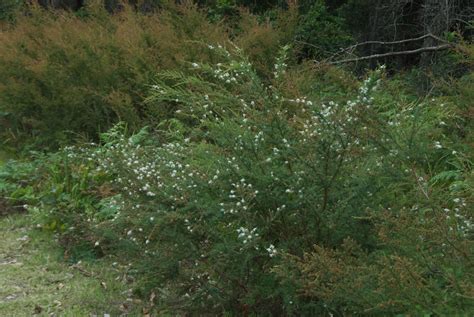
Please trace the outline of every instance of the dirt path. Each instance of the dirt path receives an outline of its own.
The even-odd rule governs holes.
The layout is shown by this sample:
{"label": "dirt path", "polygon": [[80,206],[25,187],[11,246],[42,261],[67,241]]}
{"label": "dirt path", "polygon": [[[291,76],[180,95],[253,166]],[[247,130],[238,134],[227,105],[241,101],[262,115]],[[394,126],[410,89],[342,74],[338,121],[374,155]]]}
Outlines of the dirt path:
{"label": "dirt path", "polygon": [[62,253],[50,234],[31,229],[30,221],[28,215],[14,215],[0,218],[0,317],[43,316],[144,316],[140,313],[139,302],[130,298],[130,286],[123,282],[123,273],[111,263],[103,260],[92,263],[69,265],[62,260]]}

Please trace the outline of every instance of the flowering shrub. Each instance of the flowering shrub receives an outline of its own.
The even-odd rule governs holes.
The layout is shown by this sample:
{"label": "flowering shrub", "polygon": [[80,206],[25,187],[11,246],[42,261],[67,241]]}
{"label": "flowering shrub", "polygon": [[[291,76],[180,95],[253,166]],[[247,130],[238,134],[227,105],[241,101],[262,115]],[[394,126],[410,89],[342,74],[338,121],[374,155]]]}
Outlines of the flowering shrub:
{"label": "flowering shrub", "polygon": [[[116,254],[129,263],[142,283],[141,294],[155,293],[160,311],[221,314],[228,311],[240,314],[387,314],[411,312],[444,314],[471,309],[472,286],[467,282],[472,275],[472,221],[468,206],[472,201],[471,166],[464,148],[455,143],[444,127],[457,118],[454,106],[434,100],[407,102],[402,96],[391,94],[382,66],[360,83],[358,90],[330,102],[310,87],[318,87],[318,82],[306,73],[295,83],[303,83],[301,87],[292,87],[287,81],[296,74],[287,65],[288,48],[282,48],[270,79],[260,77],[241,49],[212,44],[204,47],[213,62],[192,61],[181,71],[161,71],[150,86],[145,110],[151,125],[130,136],[124,123],[103,134],[101,144],[65,148],[50,168],[50,176],[42,185],[49,191],[36,215],[46,228],[57,230],[73,256],[82,249],[97,255]],[[51,185],[64,184],[50,192]]]}

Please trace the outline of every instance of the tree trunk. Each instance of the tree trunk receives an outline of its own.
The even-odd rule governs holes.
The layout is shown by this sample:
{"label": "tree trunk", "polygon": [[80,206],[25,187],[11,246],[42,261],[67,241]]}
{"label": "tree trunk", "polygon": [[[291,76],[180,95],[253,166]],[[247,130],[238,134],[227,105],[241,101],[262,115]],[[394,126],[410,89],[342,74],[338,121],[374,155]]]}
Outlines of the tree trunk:
{"label": "tree trunk", "polygon": [[[425,0],[421,10],[421,15],[420,20],[423,26],[425,34],[433,34],[437,36],[442,36],[444,32],[449,31],[452,13],[456,1],[448,0]],[[429,52],[421,54],[421,64],[426,66],[431,64],[435,53],[433,52]],[[423,47],[431,47],[437,44],[435,39],[426,37],[423,43]]]}

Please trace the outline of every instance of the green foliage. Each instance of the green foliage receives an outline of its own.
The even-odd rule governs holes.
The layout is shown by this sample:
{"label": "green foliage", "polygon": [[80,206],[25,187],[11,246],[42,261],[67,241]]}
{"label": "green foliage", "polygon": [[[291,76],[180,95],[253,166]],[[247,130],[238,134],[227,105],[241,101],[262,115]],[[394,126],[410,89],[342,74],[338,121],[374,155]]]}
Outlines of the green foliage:
{"label": "green foliage", "polygon": [[[130,263],[142,286],[136,291],[143,295],[156,294],[159,312],[262,314],[288,315],[434,313],[442,315],[470,311],[471,277],[472,225],[468,205],[472,200],[472,149],[465,148],[445,127],[458,119],[455,105],[434,99],[420,101],[403,93],[399,85],[386,79],[383,68],[374,71],[353,90],[353,81],[334,76],[334,86],[322,94],[313,88],[322,86],[318,71],[302,72],[287,68],[288,46],[282,49],[274,65],[273,78],[263,79],[240,48],[209,45],[206,49],[213,62],[191,62],[184,70],[159,72],[149,90],[145,110],[152,119],[150,126],[130,135],[126,124],[120,124],[102,135],[102,144],[71,147],[42,159],[44,173],[41,181],[34,180],[39,208],[30,208],[44,228],[58,232],[73,258],[113,254]],[[344,87],[347,94],[339,96],[336,92]],[[338,102],[328,99],[332,93]]]}
{"label": "green foliage", "polygon": [[[87,316],[91,314],[116,316],[126,313],[132,316],[141,316],[145,305],[136,302],[130,303],[131,295],[128,291],[130,283],[125,284],[121,279],[117,279],[117,275],[124,276],[128,273],[126,266],[119,266],[110,259],[70,264],[64,262],[64,252],[57,243],[53,234],[30,228],[35,225],[29,215],[19,214],[0,217],[0,228],[1,236],[0,253],[2,257],[2,264],[0,272],[0,296],[4,298],[9,296],[14,299],[2,301],[0,308],[0,316],[31,316],[41,308],[41,315]],[[28,296],[22,294],[31,294]]]}
{"label": "green foliage", "polygon": [[351,43],[352,38],[343,19],[328,12],[324,1],[318,0],[313,3],[308,10],[302,15],[295,35],[297,43],[303,46],[302,52],[305,58],[316,58],[327,57],[343,48],[347,47]]}
{"label": "green foliage", "polygon": [[[221,10],[215,16],[228,18],[227,9],[239,14],[235,30],[227,33],[226,24],[208,21],[209,14],[188,3],[144,16],[128,7],[112,16],[100,8],[89,8],[79,14],[32,11],[32,15],[18,20],[16,27],[0,33],[0,104],[1,144],[56,148],[78,139],[89,140],[47,154],[30,152],[30,161],[10,161],[0,168],[0,203],[27,208],[40,228],[56,233],[70,262],[112,255],[128,265],[140,285],[134,290],[143,298],[154,298],[157,314],[314,315],[454,315],[472,312],[472,276],[473,224],[471,207],[474,199],[472,100],[472,69],[457,69],[459,65],[472,65],[472,46],[463,44],[456,54],[449,52],[432,76],[421,70],[388,78],[384,65],[368,73],[361,79],[330,65],[296,62],[299,49],[295,38],[318,46],[302,53],[322,58],[350,41],[344,21],[335,17],[322,1],[313,2],[299,20],[295,6],[267,22],[236,8],[247,1],[221,1],[210,4]],[[277,3],[255,3],[254,11]]]}
{"label": "green foliage", "polygon": [[285,0],[269,0],[263,1],[241,0],[197,0],[196,2],[203,6],[207,7],[211,13],[215,13],[225,15],[229,13],[235,12],[238,7],[243,7],[247,8],[253,12],[258,13],[262,13],[268,10],[274,9],[276,7],[283,7],[287,4]]}
{"label": "green foliage", "polygon": [[23,0],[2,0],[0,3],[0,27],[2,22],[10,22],[14,21],[16,15],[20,9],[23,5]]}
{"label": "green foliage", "polygon": [[[183,61],[210,61],[214,57],[204,45],[196,45],[196,42],[218,44],[226,43],[230,37],[224,24],[210,24],[205,12],[190,4],[174,6],[169,4],[169,9],[144,15],[127,6],[117,14],[111,16],[100,6],[92,4],[77,14],[69,12],[47,12],[39,8],[31,8],[28,16],[19,17],[14,27],[0,33],[0,131],[5,145],[38,149],[53,148],[70,143],[75,140],[98,140],[98,136],[119,121],[126,122],[132,131],[148,120],[143,113],[143,103],[148,87],[157,71],[170,69],[174,71],[188,68],[190,64]],[[271,75],[272,61],[279,46],[289,41],[289,27],[284,22],[287,16],[283,14],[280,22],[274,25],[262,24],[251,14],[242,12],[237,28],[242,31],[232,35],[234,40],[245,49],[256,63],[260,73]]]}
{"label": "green foliage", "polygon": [[[31,153],[30,161],[18,161],[10,160],[0,169],[0,194],[13,211],[27,210],[34,218],[37,224],[49,231],[62,233],[62,242],[70,246],[69,251],[72,260],[79,258],[88,257],[92,254],[98,255],[92,248],[93,242],[88,241],[89,237],[87,225],[78,221],[78,215],[83,213],[87,215],[94,212],[100,201],[101,193],[99,189],[92,191],[96,184],[102,183],[101,175],[91,175],[87,160],[81,165],[74,165],[64,151],[50,154]],[[75,230],[66,231],[72,223],[76,226]]]}
{"label": "green foliage", "polygon": [[185,49],[192,41],[207,38],[211,43],[225,39],[225,32],[209,24],[205,16],[194,7],[179,7],[179,15],[171,12],[144,16],[127,7],[119,14],[112,16],[99,7],[90,7],[83,18],[67,12],[58,13],[46,12],[38,8],[32,8],[29,17],[19,17],[15,27],[0,34],[2,45],[0,52],[0,130],[8,145],[29,145],[44,148],[67,144],[76,139],[97,139],[99,133],[105,131],[118,121],[126,121],[133,130],[143,119],[142,110],[143,96],[155,72],[160,68],[179,67],[182,58],[206,59],[198,51]]}

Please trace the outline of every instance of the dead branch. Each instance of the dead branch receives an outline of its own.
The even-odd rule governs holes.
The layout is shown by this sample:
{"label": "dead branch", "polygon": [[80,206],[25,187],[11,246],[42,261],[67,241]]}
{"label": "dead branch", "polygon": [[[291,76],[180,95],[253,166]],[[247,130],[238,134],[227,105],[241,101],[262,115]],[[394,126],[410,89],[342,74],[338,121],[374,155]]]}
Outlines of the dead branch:
{"label": "dead branch", "polygon": [[348,59],[341,60],[332,62],[329,62],[330,65],[355,62],[356,62],[374,59],[386,57],[395,56],[415,54],[426,52],[430,52],[444,50],[455,46],[452,44],[445,44],[443,45],[427,47],[423,47],[418,49],[412,50],[401,51],[378,54]]}
{"label": "dead branch", "polygon": [[87,277],[94,277],[94,274],[90,272],[87,271],[77,264],[73,264],[75,265],[71,265],[70,267],[77,270],[83,275]]}
{"label": "dead branch", "polygon": [[360,46],[367,45],[375,44],[384,45],[391,45],[402,44],[411,42],[418,41],[428,38],[431,38],[443,43],[450,43],[433,34],[429,33],[419,37],[395,41],[369,41],[358,43],[357,43],[342,50],[343,51],[347,51],[352,50]]}
{"label": "dead branch", "polygon": [[[431,33],[429,33],[418,37],[414,38],[407,39],[395,41],[367,41],[355,44],[346,48],[342,49],[331,56],[325,61],[331,60],[343,54],[352,54],[355,50],[357,48],[361,46],[368,45],[376,44],[381,45],[393,45],[419,41],[423,40],[427,38],[431,38],[445,44],[453,44]],[[333,62],[336,63],[338,62]]]}

